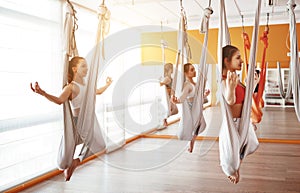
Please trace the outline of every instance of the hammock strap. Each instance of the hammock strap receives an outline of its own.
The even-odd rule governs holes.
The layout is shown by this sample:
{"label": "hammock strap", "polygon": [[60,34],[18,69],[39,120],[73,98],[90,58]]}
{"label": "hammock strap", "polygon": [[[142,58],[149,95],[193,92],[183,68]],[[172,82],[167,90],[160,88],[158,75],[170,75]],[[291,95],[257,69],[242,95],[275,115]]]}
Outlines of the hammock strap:
{"label": "hammock strap", "polygon": [[287,99],[291,97],[292,93],[292,88],[291,75],[291,74],[293,72],[289,71],[288,80],[288,84],[286,92],[284,89],[284,86],[282,78],[281,69],[281,65],[279,61],[277,61],[278,77],[279,89],[281,98],[283,99]]}
{"label": "hammock strap", "polygon": [[[203,110],[204,96],[203,98],[207,77],[207,70],[208,70],[206,62],[207,56],[208,39],[209,27],[209,22],[210,16],[213,12],[212,7],[208,7],[204,10],[204,14],[202,20],[202,25],[206,25],[202,29],[201,33],[204,33],[204,40],[202,48],[201,57],[199,62],[198,71],[198,75],[196,84],[195,89],[195,93],[191,112],[192,114],[194,130],[200,125],[200,129],[199,133],[203,131],[205,128],[206,124],[203,115]],[[207,29],[204,32],[203,29]]]}
{"label": "hammock strap", "polygon": [[256,95],[255,102],[258,107],[262,100],[264,88],[265,88],[266,70],[267,66],[265,61],[267,48],[268,48],[268,40],[269,28],[267,23],[267,26],[266,26],[262,36],[261,35],[260,40],[262,40],[264,44],[264,46],[261,65],[260,79],[259,83],[257,97]]}
{"label": "hammock strap", "polygon": [[294,10],[296,6],[295,1],[296,0],[289,0],[287,4],[288,10],[289,10],[290,24],[290,53],[291,51],[290,60],[290,72],[291,74],[290,79],[292,83],[293,96],[294,102],[295,111],[299,122],[300,122],[300,72],[300,68],[298,50],[297,30],[296,29],[296,20]]}
{"label": "hammock strap", "polygon": [[104,4],[102,4],[98,7],[100,7],[98,20],[98,27],[94,49],[93,51],[89,69],[89,73],[86,82],[87,82],[86,87],[86,92],[80,110],[78,121],[78,126],[80,135],[84,143],[92,153],[96,153],[104,149],[105,147],[104,139],[102,135],[100,127],[95,112],[96,94],[98,74],[100,70],[100,65],[102,61],[101,58],[101,53],[104,60],[104,51],[103,53],[104,46],[103,42],[105,34],[109,32],[102,30],[106,29],[107,21],[109,21],[109,16],[110,12]]}
{"label": "hammock strap", "polygon": [[242,39],[243,37],[244,53],[244,61],[245,61],[243,66],[242,67],[242,78],[241,82],[245,84],[248,68],[248,63],[249,65],[248,60],[247,51],[249,51],[251,46],[250,39],[249,40],[249,36],[246,31],[245,33],[244,27],[243,26]]}
{"label": "hammock strap", "polygon": [[[76,124],[75,126],[73,115],[69,101],[63,102],[63,112],[64,128],[64,132],[60,144],[57,159],[58,169],[65,169],[71,166],[75,150],[75,146],[80,143],[81,140],[77,131],[76,130]],[[68,82],[68,71],[69,61],[70,57],[73,57],[78,55],[77,45],[76,47],[75,32],[78,27],[76,23],[77,18],[75,17],[76,12],[72,4],[68,0],[65,8],[66,10],[64,25],[64,56],[63,54],[64,60],[63,79],[62,86],[64,87]]]}
{"label": "hammock strap", "polygon": [[240,129],[239,133],[241,134],[242,138],[242,143],[245,143],[248,130],[250,123],[250,121],[251,107],[254,83],[254,73],[256,61],[257,48],[258,38],[259,23],[260,17],[261,4],[261,0],[258,0],[258,3],[255,16],[255,22],[252,35],[252,40],[250,52],[250,57],[247,77],[247,82],[246,84],[247,86],[246,90],[244,103],[242,112],[241,121],[239,129]]}
{"label": "hammock strap", "polygon": [[162,54],[162,64],[164,65],[166,63],[166,59],[165,48],[167,47],[167,43],[164,39],[163,32],[163,23],[161,20],[161,40],[160,44],[161,42]]}
{"label": "hammock strap", "polygon": [[[183,64],[190,61],[190,48],[188,43],[187,34],[187,21],[186,14],[183,7],[182,6],[182,1],[180,1],[181,11],[180,15],[181,15],[179,23],[178,38],[178,44],[176,61],[176,65],[174,75],[174,80],[172,84],[172,92],[176,93],[176,95],[180,95],[181,92],[183,87],[184,81]],[[179,73],[180,70],[180,75]]]}
{"label": "hammock strap", "polygon": [[98,8],[98,17],[99,21],[97,33],[98,33],[97,37],[96,44],[101,44],[101,50],[102,58],[105,59],[104,39],[107,34],[108,34],[110,27],[110,15],[111,15],[110,11],[106,6],[104,3],[104,0],[102,2]]}

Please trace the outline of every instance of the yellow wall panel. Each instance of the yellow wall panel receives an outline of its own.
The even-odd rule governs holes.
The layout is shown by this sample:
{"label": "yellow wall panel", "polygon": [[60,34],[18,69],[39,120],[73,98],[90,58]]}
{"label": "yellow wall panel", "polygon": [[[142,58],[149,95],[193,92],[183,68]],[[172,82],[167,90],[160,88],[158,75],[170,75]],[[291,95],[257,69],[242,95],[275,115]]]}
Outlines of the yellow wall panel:
{"label": "yellow wall panel", "polygon": [[[286,55],[289,51],[289,24],[283,24],[281,25],[270,25],[269,28],[268,42],[269,44],[267,49],[266,60],[269,64],[268,68],[276,68],[276,62],[280,61],[283,67],[289,67],[289,57]],[[142,52],[142,61],[155,60],[162,62],[162,51],[160,47],[160,42],[162,37],[162,33],[146,33],[142,35],[142,43],[148,43],[148,44],[152,42],[155,46],[151,47],[143,47]],[[204,34],[200,34],[198,30],[189,30],[188,33],[189,43],[191,48],[192,54],[192,63],[199,63],[201,53],[202,43],[204,38]],[[168,42],[168,47],[166,50],[166,62],[170,62],[174,64],[176,59],[177,41],[177,32],[163,32],[163,39]],[[208,48],[208,54],[207,63],[213,64],[217,63],[218,35],[218,29],[210,29],[209,33]],[[242,31],[241,27],[229,28],[231,39],[232,45],[236,46],[241,50],[241,54],[244,55],[243,46]],[[261,62],[262,58],[263,49],[263,45],[262,41],[258,40],[257,57],[257,62]],[[245,31],[249,34],[250,42],[252,38],[252,33],[253,27],[245,27]],[[261,36],[266,26],[261,26],[259,29],[259,36]],[[300,38],[300,24],[297,24],[297,34]],[[300,46],[300,42],[298,37],[298,43]],[[249,59],[249,52],[248,57]]]}

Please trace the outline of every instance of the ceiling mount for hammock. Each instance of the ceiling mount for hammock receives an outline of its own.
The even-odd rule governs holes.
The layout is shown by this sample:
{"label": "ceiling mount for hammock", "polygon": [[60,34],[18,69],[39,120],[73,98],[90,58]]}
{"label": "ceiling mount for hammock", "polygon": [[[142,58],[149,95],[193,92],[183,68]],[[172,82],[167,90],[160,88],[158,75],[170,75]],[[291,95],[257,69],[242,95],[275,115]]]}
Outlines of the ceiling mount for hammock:
{"label": "ceiling mount for hammock", "polygon": [[111,13],[110,11],[105,4],[105,2],[106,1],[102,0],[102,2],[98,7],[98,11],[97,9],[99,23],[98,26],[97,34],[97,38],[96,43],[101,44],[102,46],[101,51],[102,49],[102,58],[105,59],[104,42],[105,36],[109,33],[110,27],[110,19]]}

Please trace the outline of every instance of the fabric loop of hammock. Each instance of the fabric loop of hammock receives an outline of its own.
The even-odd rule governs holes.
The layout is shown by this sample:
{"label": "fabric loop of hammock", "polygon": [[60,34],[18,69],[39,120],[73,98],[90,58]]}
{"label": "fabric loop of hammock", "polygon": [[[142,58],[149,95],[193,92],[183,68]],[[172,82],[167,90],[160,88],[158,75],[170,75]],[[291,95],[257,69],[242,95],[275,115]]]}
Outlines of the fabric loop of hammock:
{"label": "fabric loop of hammock", "polygon": [[[76,130],[76,125],[75,125],[70,103],[69,101],[65,101],[63,105],[64,132],[60,144],[57,159],[58,169],[65,169],[71,166],[76,145],[81,143],[81,140],[77,131]],[[74,8],[69,1],[66,5],[66,11],[64,27],[64,39],[66,40],[64,43],[64,60],[63,81],[62,86],[64,87],[68,82],[68,71],[69,61],[70,57],[78,56],[78,52],[75,41],[75,34],[76,26],[74,25],[76,20]]]}
{"label": "fabric loop of hammock", "polygon": [[207,32],[208,28],[208,23],[210,16],[213,12],[213,9],[210,7],[208,7],[204,9],[203,17],[201,21],[200,30],[199,29],[200,33],[204,33]]}
{"label": "fabric loop of hammock", "polygon": [[300,94],[299,96],[300,90],[300,68],[298,50],[297,30],[296,29],[296,20],[294,10],[296,6],[295,1],[296,0],[289,0],[287,6],[288,6],[290,21],[290,49],[290,71],[291,75],[290,78],[292,85],[293,97],[295,110],[299,123],[300,121]]}
{"label": "fabric loop of hammock", "polygon": [[[282,99],[289,99],[292,95],[292,85],[291,78],[288,79],[288,85],[286,91],[284,90],[284,86],[281,73],[281,65],[279,61],[277,63],[278,75],[278,79],[280,95]],[[291,77],[291,71],[289,71],[289,73],[288,77]]]}
{"label": "fabric loop of hammock", "polygon": [[95,41],[102,44],[102,48],[101,46],[102,52],[102,56],[105,60],[104,43],[104,37],[109,33],[110,27],[110,18],[111,14],[109,9],[107,8],[105,4],[101,4],[98,8],[98,18],[101,23],[101,25],[99,22],[98,29],[98,33],[101,35],[98,35],[99,40]]}

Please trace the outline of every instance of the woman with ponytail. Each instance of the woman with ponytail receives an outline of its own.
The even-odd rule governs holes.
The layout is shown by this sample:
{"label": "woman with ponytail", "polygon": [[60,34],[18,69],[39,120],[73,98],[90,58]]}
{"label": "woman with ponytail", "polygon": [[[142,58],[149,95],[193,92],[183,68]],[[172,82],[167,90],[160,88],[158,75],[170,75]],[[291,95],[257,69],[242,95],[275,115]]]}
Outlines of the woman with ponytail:
{"label": "woman with ponytail", "polygon": [[[33,92],[37,93],[43,96],[50,101],[55,103],[59,105],[62,104],[68,100],[71,102],[71,106],[74,119],[75,127],[77,123],[81,105],[84,95],[86,88],[85,78],[87,75],[88,70],[88,66],[85,58],[76,56],[71,59],[69,63],[68,74],[68,82],[63,89],[62,93],[58,96],[56,96],[49,94],[42,89],[36,81],[34,85],[31,83],[30,85]],[[71,166],[65,169],[64,170],[64,174],[66,181],[70,180],[73,173],[76,168],[82,160],[90,155],[88,151],[82,150],[80,155],[76,155],[72,162]],[[96,90],[96,94],[101,94],[109,87],[113,80],[108,76],[106,80],[106,85]],[[75,148],[77,147],[72,147]]]}

